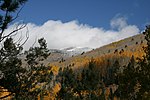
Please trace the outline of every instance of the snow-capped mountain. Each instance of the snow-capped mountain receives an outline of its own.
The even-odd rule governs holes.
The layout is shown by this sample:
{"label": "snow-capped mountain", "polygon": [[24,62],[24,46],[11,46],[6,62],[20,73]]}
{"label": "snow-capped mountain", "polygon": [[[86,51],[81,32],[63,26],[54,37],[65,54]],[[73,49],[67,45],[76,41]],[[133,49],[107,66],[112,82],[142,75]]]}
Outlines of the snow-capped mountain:
{"label": "snow-capped mountain", "polygon": [[92,48],[86,47],[81,48],[83,47],[68,47],[70,48],[61,49],[64,51],[68,54],[72,56],[74,55],[78,55],[86,52],[92,50]]}

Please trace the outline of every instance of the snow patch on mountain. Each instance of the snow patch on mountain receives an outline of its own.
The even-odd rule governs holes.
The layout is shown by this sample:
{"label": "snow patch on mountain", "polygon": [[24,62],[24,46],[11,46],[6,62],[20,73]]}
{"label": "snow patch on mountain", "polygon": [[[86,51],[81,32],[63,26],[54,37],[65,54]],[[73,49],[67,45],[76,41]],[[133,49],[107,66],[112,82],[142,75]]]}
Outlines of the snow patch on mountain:
{"label": "snow patch on mountain", "polygon": [[92,50],[92,48],[86,47],[68,47],[70,48],[61,49],[64,51],[68,54],[73,56],[81,54]]}

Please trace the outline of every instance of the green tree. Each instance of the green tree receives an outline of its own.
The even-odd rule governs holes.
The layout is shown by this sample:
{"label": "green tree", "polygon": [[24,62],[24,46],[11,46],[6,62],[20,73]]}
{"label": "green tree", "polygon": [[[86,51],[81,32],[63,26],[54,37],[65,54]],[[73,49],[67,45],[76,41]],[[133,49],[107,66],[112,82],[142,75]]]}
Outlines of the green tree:
{"label": "green tree", "polygon": [[[0,98],[1,99],[3,99],[13,94],[14,99],[36,99],[39,93],[40,94],[45,94],[45,91],[49,90],[51,87],[51,82],[53,78],[53,74],[51,71],[51,67],[48,67],[44,65],[43,60],[47,58],[49,55],[49,51],[47,47],[46,41],[42,38],[38,40],[39,46],[40,47],[32,47],[27,51],[24,54],[25,61],[21,56],[23,48],[22,47],[28,38],[27,36],[27,38],[23,44],[16,43],[15,44],[13,39],[11,36],[15,34],[26,26],[25,24],[16,27],[16,29],[9,33],[5,33],[5,31],[9,25],[11,23],[17,18],[19,13],[21,9],[18,11],[18,9],[28,0],[0,0],[0,9],[2,13],[0,15],[0,45],[1,43],[0,52],[0,86],[6,88],[10,94]],[[13,16],[15,12],[17,12],[16,16]],[[36,87],[39,86],[39,88]]]}
{"label": "green tree", "polygon": [[[5,30],[9,24],[10,23],[14,21],[18,16],[18,13],[14,18],[12,15],[14,12],[18,10],[18,8],[26,2],[26,0],[15,0],[17,1],[11,0],[0,0],[0,10],[2,13],[0,15],[0,42],[2,46],[0,48],[0,71],[1,75],[0,84],[1,86],[5,86],[3,87],[9,90],[7,91],[14,91],[11,93],[19,91],[19,85],[17,86],[15,86],[18,81],[17,77],[16,77],[18,73],[24,71],[23,68],[20,68],[21,62],[21,60],[17,58],[17,55],[21,52],[22,48],[13,43],[13,39],[9,37],[17,31],[25,27],[24,25],[18,28],[12,32],[8,33],[9,34],[4,34]],[[11,67],[12,65],[14,66],[13,68]],[[11,84],[13,85],[10,85]]]}
{"label": "green tree", "polygon": [[55,98],[60,99],[68,100],[70,97],[72,99],[76,97],[74,97],[74,93],[73,88],[74,90],[76,80],[75,75],[72,69],[68,67],[67,67],[63,69],[61,68],[60,67],[59,74],[57,76],[57,82],[60,82],[61,84],[61,88],[59,92],[57,93],[57,97]]}
{"label": "green tree", "polygon": [[109,65],[107,69],[106,77],[104,83],[105,81],[105,84],[109,86],[109,85],[114,84],[118,84],[118,74],[120,73],[120,69],[121,67],[118,60],[116,60],[113,65]]}
{"label": "green tree", "polygon": [[116,92],[117,95],[122,99],[132,99],[145,100],[149,100],[150,96],[150,65],[150,26],[147,26],[145,31],[143,33],[147,42],[147,46],[145,47],[144,48],[145,55],[141,58],[138,58],[138,62],[136,63],[134,59],[134,57],[132,57],[128,65],[123,71],[123,73],[119,74],[119,86]]}
{"label": "green tree", "polygon": [[139,78],[138,81],[140,85],[140,89],[138,94],[138,98],[145,99],[149,99],[150,97],[150,24],[149,27],[148,25],[143,33],[145,36],[145,38],[147,42],[147,46],[144,48],[145,54],[141,60],[140,58],[138,63],[139,65],[137,69],[137,70],[139,74]]}
{"label": "green tree", "polygon": [[116,90],[116,94],[119,94],[116,96],[118,96],[122,99],[136,99],[136,92],[135,88],[137,84],[137,77],[136,68],[136,64],[134,58],[134,56],[132,56],[129,63],[125,68],[123,71],[123,73],[121,73],[117,76],[119,76],[119,81],[118,79],[119,83],[118,81],[119,86],[117,92]]}
{"label": "green tree", "polygon": [[[61,89],[58,93],[57,98],[61,99],[65,99],[66,100],[70,98],[74,100],[80,100],[85,99],[89,100],[93,99],[94,100],[98,100],[99,98],[104,99],[105,99],[104,92],[105,90],[104,82],[102,82],[102,78],[99,72],[100,71],[96,71],[96,63],[93,58],[89,63],[86,69],[85,67],[82,71],[75,74],[72,69],[68,67],[63,69],[64,70],[60,70],[58,75],[59,75],[60,78],[58,78],[60,83],[61,83]],[[101,89],[103,92],[103,93],[99,93],[100,91]]]}
{"label": "green tree", "polygon": [[[21,5],[22,5],[28,0],[0,0],[0,9],[2,13],[0,15],[0,42],[1,42],[6,38],[13,34],[14,33],[20,29],[17,29],[10,33],[6,35],[4,35],[5,28],[6,30],[8,25],[8,24],[12,22],[17,18],[20,11],[19,11],[15,17],[13,17],[13,13],[17,11]],[[21,30],[23,27],[20,27]]]}

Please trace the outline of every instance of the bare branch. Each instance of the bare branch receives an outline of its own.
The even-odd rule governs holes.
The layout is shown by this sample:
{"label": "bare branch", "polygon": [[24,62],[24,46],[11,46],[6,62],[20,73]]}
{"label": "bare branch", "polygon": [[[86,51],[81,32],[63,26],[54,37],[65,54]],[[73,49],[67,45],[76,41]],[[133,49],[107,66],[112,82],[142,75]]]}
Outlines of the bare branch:
{"label": "bare branch", "polygon": [[[17,28],[12,30],[16,30],[24,25],[24,23],[18,24],[20,23],[16,24],[16,27],[14,28]],[[18,33],[19,30],[17,31],[13,34],[12,33],[11,37],[15,37]],[[20,27],[20,25],[21,25],[21,26]]]}
{"label": "bare branch", "polygon": [[[6,23],[6,19],[8,15],[9,11],[7,9],[4,17],[4,21],[1,27],[0,26],[1,30],[0,35],[0,40],[1,40],[3,34],[6,28],[6,27],[3,26],[4,22],[6,24],[9,24],[7,23]],[[19,15],[25,4],[19,9],[19,10],[14,18],[9,22],[10,23],[17,19]],[[6,25],[6,26],[7,26],[8,25]],[[1,42],[2,41],[0,41],[0,42]]]}
{"label": "bare branch", "polygon": [[21,31],[21,36],[19,38],[14,44],[20,44],[23,39],[22,37],[22,33]]}
{"label": "bare branch", "polygon": [[[4,22],[3,22],[1,27],[0,28],[1,28],[0,39],[1,39],[3,33],[5,29],[4,24],[6,21],[6,19],[8,15],[8,10],[6,10],[5,17],[4,18]],[[6,24],[8,24],[7,22]],[[0,42],[1,42],[2,41],[0,41]]]}
{"label": "bare branch", "polygon": [[25,5],[25,3],[18,11],[16,15],[11,21],[12,22],[17,19],[20,13]]}
{"label": "bare branch", "polygon": [[20,46],[22,46],[26,43],[29,38],[29,31],[27,27],[26,35],[26,39],[25,40]]}
{"label": "bare branch", "polygon": [[34,42],[31,47],[35,47],[34,46],[37,40],[37,37],[36,37]]}
{"label": "bare branch", "polygon": [[18,29],[17,29],[11,32],[7,35],[4,36],[0,38],[0,42],[1,42],[6,38],[10,36],[14,33],[26,27],[26,24],[21,25]]}

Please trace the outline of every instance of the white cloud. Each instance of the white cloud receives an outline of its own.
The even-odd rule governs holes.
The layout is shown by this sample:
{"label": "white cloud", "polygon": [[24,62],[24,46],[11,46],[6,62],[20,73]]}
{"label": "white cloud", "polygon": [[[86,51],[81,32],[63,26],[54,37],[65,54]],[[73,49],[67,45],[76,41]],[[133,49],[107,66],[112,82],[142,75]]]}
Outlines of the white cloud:
{"label": "white cloud", "polygon": [[[102,29],[104,28],[94,27],[85,24],[81,24],[77,21],[72,21],[63,23],[62,21],[58,21],[50,20],[44,23],[43,25],[39,26],[36,25],[32,23],[28,23],[27,25],[29,32],[29,39],[24,46],[25,49],[28,49],[33,44],[36,39],[43,37],[45,38],[48,44],[48,48],[62,49],[63,48],[75,46],[80,47],[87,47],[96,48],[107,44],[121,39],[129,37],[135,35],[139,33],[139,29],[134,25],[128,25],[125,19],[123,18],[113,18],[110,23],[111,27],[116,29],[117,27],[117,30],[112,29],[108,30]],[[27,32],[26,28],[22,30],[22,34],[25,34],[26,30]],[[12,26],[10,26],[7,31],[7,32],[12,30]],[[18,36],[15,37],[18,38]]]}
{"label": "white cloud", "polygon": [[128,26],[127,21],[126,23],[126,18],[124,17],[117,17],[120,15],[117,16],[112,19],[110,24],[113,29],[116,29],[121,30],[125,27]]}

